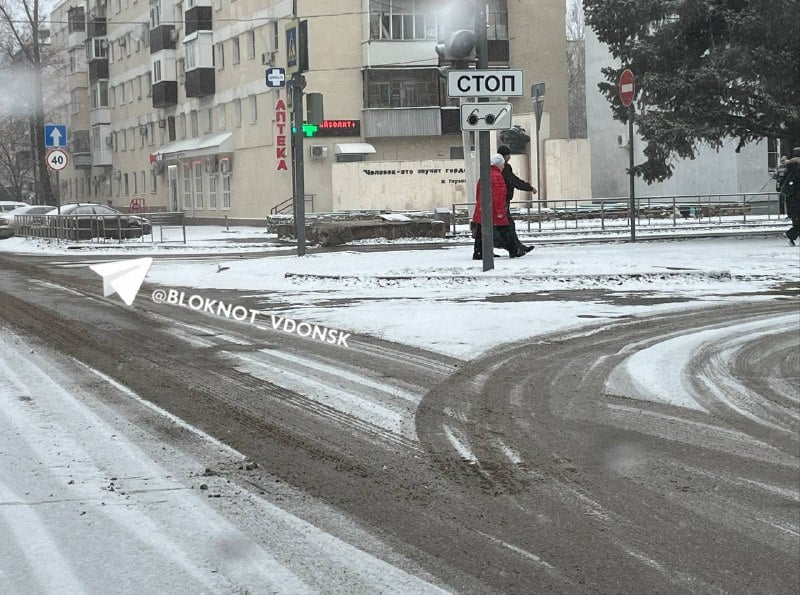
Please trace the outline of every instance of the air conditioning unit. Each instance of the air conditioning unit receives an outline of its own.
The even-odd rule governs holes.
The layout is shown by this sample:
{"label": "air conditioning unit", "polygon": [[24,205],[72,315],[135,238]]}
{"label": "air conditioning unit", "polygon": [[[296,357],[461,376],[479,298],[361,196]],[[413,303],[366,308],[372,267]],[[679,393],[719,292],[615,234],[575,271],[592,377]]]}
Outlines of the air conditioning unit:
{"label": "air conditioning unit", "polygon": [[226,158],[228,159],[223,159],[219,161],[219,169],[222,174],[227,175],[231,173],[232,169],[232,162],[230,158]]}
{"label": "air conditioning unit", "polygon": [[175,42],[178,40],[179,35],[179,31],[176,29],[171,29],[169,33],[170,41]]}
{"label": "air conditioning unit", "polygon": [[261,54],[262,65],[272,65],[274,61],[276,52],[274,51],[266,51]]}
{"label": "air conditioning unit", "polygon": [[121,170],[114,170],[113,175],[114,178],[117,179],[121,179],[122,175]]}
{"label": "air conditioning unit", "polygon": [[629,144],[629,139],[627,134],[619,134],[621,135],[617,135],[617,147],[622,148],[627,148]]}
{"label": "air conditioning unit", "polygon": [[153,170],[156,175],[162,175],[165,171],[166,167],[164,161],[157,161],[153,163]]}
{"label": "air conditioning unit", "polygon": [[206,173],[212,174],[213,173],[217,173],[218,169],[218,157],[207,157],[205,160],[205,169]]}
{"label": "air conditioning unit", "polygon": [[166,119],[160,119],[158,122],[158,124],[159,128],[164,129],[167,127],[167,123]]}
{"label": "air conditioning unit", "polygon": [[310,145],[310,158],[316,160],[323,159],[327,158],[328,148],[327,146],[319,145]]}
{"label": "air conditioning unit", "polygon": [[141,136],[146,136],[148,133],[147,125],[139,125],[139,132]]}
{"label": "air conditioning unit", "polygon": [[120,47],[125,47],[126,45],[126,38],[124,37],[122,37],[118,40]]}
{"label": "air conditioning unit", "polygon": [[105,142],[106,146],[111,147],[113,147],[113,135],[110,134],[105,136]]}

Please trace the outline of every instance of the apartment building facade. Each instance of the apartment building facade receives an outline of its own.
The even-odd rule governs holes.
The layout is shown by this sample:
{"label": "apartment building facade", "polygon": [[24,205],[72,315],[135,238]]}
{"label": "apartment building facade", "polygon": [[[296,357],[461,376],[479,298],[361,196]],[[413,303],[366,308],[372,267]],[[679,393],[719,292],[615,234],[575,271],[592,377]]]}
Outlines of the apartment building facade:
{"label": "apartment building facade", "polygon": [[[126,208],[133,199],[146,202],[148,208],[181,210],[197,221],[260,219],[292,196],[290,133],[291,102],[286,90],[267,87],[265,69],[286,64],[285,29],[294,8],[292,0],[64,0],[51,15],[54,40],[70,54],[70,100],[64,114],[70,130],[72,165],[60,175],[61,201],[95,200]],[[366,193],[386,196],[382,208],[405,208],[401,194],[411,187],[424,196],[435,194],[445,207],[464,170],[458,103],[447,96],[446,80],[441,78],[434,46],[448,29],[471,26],[471,17],[460,0],[297,0],[298,18],[308,22],[309,69],[305,91],[323,93],[325,120],[320,127],[308,127],[305,143],[305,187],[315,211],[363,207]],[[488,30],[490,66],[524,70],[526,84],[542,81],[547,83],[547,119],[550,138],[567,138],[567,82],[563,3],[559,0],[489,0]],[[516,114],[529,124],[532,106],[530,97],[510,98]],[[439,175],[416,174],[439,170]]]}

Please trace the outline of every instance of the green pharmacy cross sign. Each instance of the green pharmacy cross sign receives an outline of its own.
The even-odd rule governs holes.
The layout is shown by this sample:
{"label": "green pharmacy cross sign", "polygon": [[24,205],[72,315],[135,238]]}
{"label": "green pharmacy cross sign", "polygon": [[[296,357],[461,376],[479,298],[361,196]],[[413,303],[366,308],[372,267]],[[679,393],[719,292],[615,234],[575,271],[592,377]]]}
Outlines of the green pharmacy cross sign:
{"label": "green pharmacy cross sign", "polygon": [[[319,125],[307,122],[302,123],[301,129],[305,137],[359,137],[361,133],[360,124],[360,120],[324,120]],[[292,133],[296,133],[296,128],[292,126]]]}

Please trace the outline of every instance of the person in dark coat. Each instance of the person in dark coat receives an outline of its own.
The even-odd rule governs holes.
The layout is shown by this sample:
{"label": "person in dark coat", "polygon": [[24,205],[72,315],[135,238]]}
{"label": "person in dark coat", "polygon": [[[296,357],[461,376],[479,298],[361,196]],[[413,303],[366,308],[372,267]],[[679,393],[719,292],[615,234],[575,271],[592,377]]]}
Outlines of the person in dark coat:
{"label": "person in dark coat", "polygon": [[499,145],[496,151],[504,157],[503,178],[506,184],[507,215],[509,222],[509,235],[515,247],[516,256],[521,256],[529,252],[535,248],[524,245],[519,239],[516,233],[515,224],[510,212],[510,205],[513,199],[515,189],[531,192],[536,194],[537,190],[529,183],[516,176],[510,163],[511,150],[508,145]]}
{"label": "person in dark coat", "polygon": [[792,247],[795,246],[797,241],[800,236],[800,147],[796,147],[792,149],[791,158],[787,163],[786,173],[784,177],[783,185],[781,190],[786,202],[786,212],[792,222],[792,227],[784,233]]}
{"label": "person in dark coat", "polygon": [[779,194],[779,214],[782,215],[786,214],[785,201],[785,197],[782,190],[787,168],[787,158],[785,155],[780,157],[779,165],[776,170],[773,176],[776,182],[776,190]]}
{"label": "person in dark coat", "polygon": [[[505,183],[503,179],[502,170],[504,159],[501,154],[494,154],[490,160],[490,168],[492,203],[494,231],[494,247],[508,249],[510,258],[516,256],[516,250],[509,236],[509,220],[507,216],[506,196],[507,192]],[[475,236],[473,260],[482,260],[481,190],[481,185],[479,179],[476,194],[476,204],[472,219],[475,229]]]}

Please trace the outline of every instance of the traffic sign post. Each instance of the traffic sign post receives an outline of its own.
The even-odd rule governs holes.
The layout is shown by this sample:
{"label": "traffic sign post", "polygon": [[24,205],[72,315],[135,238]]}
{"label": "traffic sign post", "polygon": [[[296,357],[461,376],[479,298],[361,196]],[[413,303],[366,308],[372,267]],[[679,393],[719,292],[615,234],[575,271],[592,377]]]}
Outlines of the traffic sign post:
{"label": "traffic sign post", "polygon": [[46,162],[48,167],[51,171],[58,172],[67,167],[69,161],[68,154],[63,149],[51,149],[46,156]]}
{"label": "traffic sign post", "polygon": [[67,131],[65,125],[45,125],[45,130],[44,134],[45,138],[45,148],[66,147],[67,145]]}
{"label": "traffic sign post", "polygon": [[61,149],[52,149],[47,152],[45,159],[47,167],[52,171],[55,172],[56,180],[56,191],[55,193],[58,213],[60,216],[60,195],[59,172],[66,168],[69,162],[69,158],[67,152]]}
{"label": "traffic sign post", "polygon": [[511,103],[495,102],[493,103],[474,103],[462,105],[460,109],[462,130],[502,130],[511,128],[512,108]]}
{"label": "traffic sign post", "polygon": [[[536,122],[535,140],[536,145],[537,184],[536,189],[539,194],[537,201],[538,222],[539,232],[542,228],[541,202],[542,196],[541,180],[540,149],[540,131],[544,100],[542,98],[545,94],[546,84],[543,82],[532,85],[531,90],[531,95],[533,98],[533,104]],[[530,215],[527,222],[528,232],[530,232]],[[526,208],[530,209],[531,205],[529,201]]]}
{"label": "traffic sign post", "polygon": [[622,72],[619,78],[619,96],[623,105],[628,107],[628,118],[629,180],[629,195],[630,193],[629,206],[631,239],[632,243],[636,241],[635,230],[636,222],[634,160],[634,140],[633,131],[634,109],[633,101],[635,96],[635,81],[633,72],[626,68]]}
{"label": "traffic sign post", "polygon": [[283,88],[286,84],[286,72],[284,68],[276,67],[267,68],[265,73],[266,85],[269,88]]}
{"label": "traffic sign post", "polygon": [[447,74],[448,88],[448,96],[453,97],[501,97],[524,96],[523,75],[523,70],[497,69],[499,70],[449,70]]}

